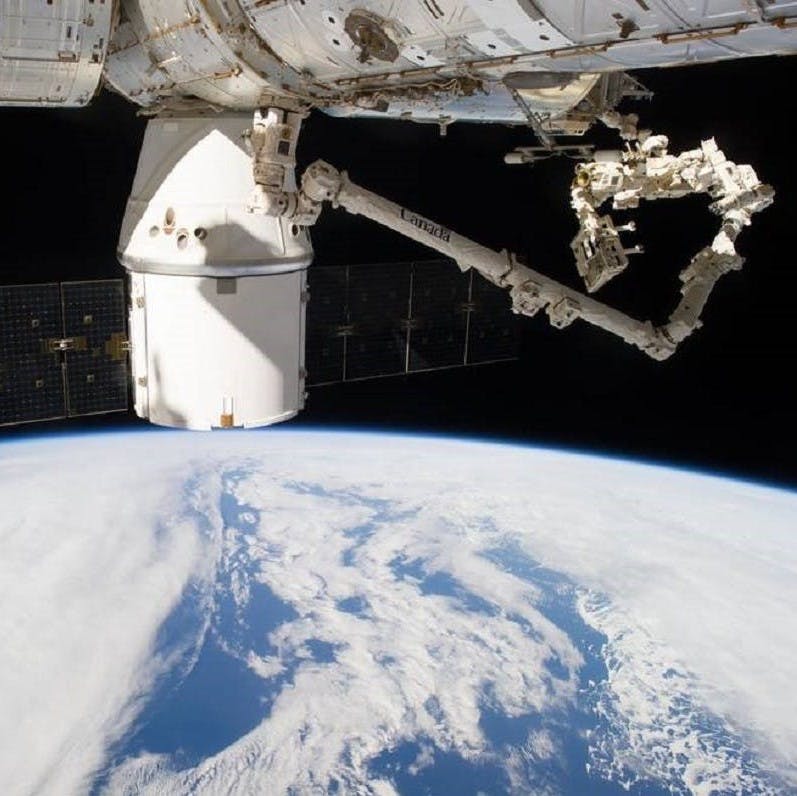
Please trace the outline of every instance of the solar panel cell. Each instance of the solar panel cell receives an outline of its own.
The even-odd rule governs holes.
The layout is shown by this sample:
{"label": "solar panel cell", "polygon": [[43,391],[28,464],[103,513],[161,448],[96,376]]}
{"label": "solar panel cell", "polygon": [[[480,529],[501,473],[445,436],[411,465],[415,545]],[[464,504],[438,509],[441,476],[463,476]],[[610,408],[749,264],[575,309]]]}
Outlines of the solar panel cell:
{"label": "solar panel cell", "polygon": [[66,414],[64,398],[62,369],[59,354],[50,352],[50,341],[61,338],[61,304],[58,284],[10,286],[0,288],[0,424],[14,424],[62,417]]}
{"label": "solar panel cell", "polygon": [[464,365],[469,274],[464,274],[450,261],[437,262],[416,264],[413,269],[411,310],[412,320],[410,336],[408,371],[418,371]]}
{"label": "solar panel cell", "polygon": [[64,328],[64,337],[74,342],[66,352],[66,380],[68,412],[70,416],[84,415],[125,410],[128,404],[126,348],[121,344],[125,337],[125,312],[124,289],[121,279],[87,282],[71,282],[62,284]]}
{"label": "solar panel cell", "polygon": [[347,323],[347,296],[348,268],[343,267],[311,268],[308,272],[310,300],[307,306],[305,367],[307,371],[307,385],[313,385],[343,381],[344,374],[345,327]]}
{"label": "solar panel cell", "polygon": [[128,403],[124,287],[122,280],[0,287],[0,424],[13,424],[105,412],[126,410]]}
{"label": "solar panel cell", "polygon": [[475,275],[472,282],[471,301],[472,309],[469,322],[468,339],[467,364],[479,364],[516,358],[518,354],[519,336],[519,318],[511,312],[511,300],[508,292]]}
{"label": "solar panel cell", "polygon": [[383,265],[352,266],[349,270],[349,321],[351,328],[347,341],[344,378],[348,380],[397,374],[406,372],[410,274],[411,265],[406,263]]}
{"label": "solar panel cell", "polygon": [[505,292],[469,272],[463,273],[451,259],[425,262],[329,267],[316,267],[310,270],[311,299],[307,311],[306,348],[307,382],[309,386],[467,365],[513,358],[517,355],[518,327]]}

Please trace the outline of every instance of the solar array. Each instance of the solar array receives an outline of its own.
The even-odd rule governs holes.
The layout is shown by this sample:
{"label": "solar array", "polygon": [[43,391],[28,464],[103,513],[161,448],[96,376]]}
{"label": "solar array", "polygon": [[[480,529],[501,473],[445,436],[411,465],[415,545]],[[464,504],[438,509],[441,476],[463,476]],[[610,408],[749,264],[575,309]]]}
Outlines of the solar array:
{"label": "solar array", "polygon": [[9,286],[0,287],[0,425],[6,425],[127,410],[128,406],[127,343],[125,320],[125,294],[122,280],[100,280],[96,281]]}
{"label": "solar array", "polygon": [[66,405],[60,354],[50,352],[46,340],[61,338],[62,324],[60,289],[58,283],[0,288],[0,425],[57,418],[66,416]]}
{"label": "solar array", "polygon": [[469,271],[464,273],[450,260],[425,262],[329,267],[309,269],[311,299],[307,309],[306,352],[307,382],[310,386],[508,360],[517,357],[519,330],[517,318],[511,313],[509,294]]}
{"label": "solar array", "polygon": [[[509,294],[470,272],[462,273],[450,259],[438,261],[311,268],[308,275],[312,297],[307,310],[306,341],[307,384],[311,386],[494,362],[516,358],[519,326],[510,310]],[[0,287],[0,426],[128,410],[129,405],[125,291],[123,280],[102,280]]]}

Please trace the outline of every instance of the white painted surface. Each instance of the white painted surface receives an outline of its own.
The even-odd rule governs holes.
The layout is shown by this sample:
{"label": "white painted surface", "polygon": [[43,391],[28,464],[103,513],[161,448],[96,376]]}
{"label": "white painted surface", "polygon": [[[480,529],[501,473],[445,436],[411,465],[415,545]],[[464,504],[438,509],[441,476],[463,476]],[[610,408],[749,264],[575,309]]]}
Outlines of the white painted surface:
{"label": "white painted surface", "polygon": [[[525,113],[508,96],[500,80],[507,71],[525,70],[596,72],[685,64],[746,56],[797,52],[797,28],[772,24],[780,16],[797,15],[795,0],[760,5],[746,0],[544,0],[435,0],[431,2],[292,0],[265,3],[243,0],[233,9],[203,3],[192,17],[180,0],[122,0],[131,20],[119,27],[106,71],[111,82],[134,101],[149,107],[175,96],[197,96],[222,107],[254,109],[268,93],[282,96],[283,101],[316,103],[338,115],[374,115],[373,106],[356,93],[366,86],[366,94],[391,89],[379,97],[391,107],[378,113],[434,122],[442,118],[525,123]],[[362,51],[345,29],[352,13],[372,19],[374,30],[392,41],[399,56],[390,61]],[[467,64],[468,75],[484,81],[485,92],[463,92],[453,85],[438,91]],[[407,82],[430,89],[403,96],[395,85]],[[509,64],[500,59],[519,58]]]}
{"label": "white painted surface", "polygon": [[[132,300],[130,322],[131,354],[137,413],[157,424],[198,429],[223,426],[222,415],[232,414],[234,426],[259,426],[287,419],[303,407],[304,301],[305,270],[313,254],[307,233],[282,219],[249,213],[247,208],[255,183],[243,133],[252,125],[249,116],[230,114],[205,117],[161,118],[149,122],[119,244],[119,259],[131,273]],[[281,172],[284,190],[295,187],[291,151]],[[231,413],[224,406],[233,403]]]}
{"label": "white painted surface", "polygon": [[[231,403],[233,426],[255,427],[282,421],[296,414],[304,406],[304,305],[305,270],[289,273],[241,278],[235,280],[154,274],[134,274],[134,296],[144,295],[143,306],[132,306],[130,332],[132,346],[136,413],[156,424],[201,430],[221,427]],[[235,293],[222,292],[235,287]]]}
{"label": "white painted surface", "polygon": [[0,6],[0,105],[49,106],[61,107],[86,105],[94,95],[99,84],[111,31],[113,3],[88,0],[62,0],[55,2],[16,0],[5,0]]}
{"label": "white painted surface", "polygon": [[[244,134],[253,124],[249,114],[215,115],[153,119],[148,125],[133,186],[123,222],[118,251],[121,263],[131,270],[201,275],[231,276],[298,268],[308,265],[312,255],[309,237],[285,220],[251,214],[247,209],[254,186],[251,157],[246,147]],[[285,190],[295,187],[293,173],[290,169],[285,175]]]}

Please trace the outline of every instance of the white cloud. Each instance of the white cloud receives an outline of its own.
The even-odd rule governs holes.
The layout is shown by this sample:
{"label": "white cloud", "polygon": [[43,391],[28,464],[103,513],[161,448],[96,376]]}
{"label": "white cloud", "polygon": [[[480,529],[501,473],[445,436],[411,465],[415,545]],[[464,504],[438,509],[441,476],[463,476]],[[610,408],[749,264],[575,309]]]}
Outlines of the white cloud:
{"label": "white cloud", "polygon": [[[533,589],[478,557],[478,542],[421,505],[411,518],[396,519],[391,511],[380,523],[379,515],[351,498],[349,483],[337,499],[292,489],[265,472],[240,483],[237,494],[242,502],[265,507],[251,557],[261,561],[257,577],[300,615],[279,627],[270,637],[282,661],[305,657],[308,642],[318,640],[338,646],[333,663],[305,662],[296,670],[291,687],[283,688],[265,721],[229,749],[183,774],[160,771],[151,789],[163,793],[200,789],[214,794],[228,791],[232,784],[242,792],[256,790],[266,781],[270,792],[281,793],[293,786],[302,792],[326,792],[333,780],[359,792],[382,792],[387,784],[368,775],[368,763],[375,755],[420,738],[473,759],[490,751],[480,727],[481,700],[488,683],[500,711],[513,715],[545,710],[575,698],[575,672],[582,659],[567,637],[532,606]],[[427,572],[444,569],[469,589],[478,582],[477,593],[496,606],[496,614],[473,615],[447,596],[423,593],[416,581],[399,579],[390,564],[399,558],[424,558]],[[360,542],[353,567],[342,563],[352,541],[344,532],[369,520],[376,523],[373,534]],[[137,789],[141,770],[132,764],[120,771],[109,789],[115,792]],[[339,602],[356,595],[368,608],[366,618],[338,609]],[[548,673],[544,661],[552,655],[564,662],[569,676],[559,679]],[[522,615],[539,636],[529,635],[509,614]]]}
{"label": "white cloud", "polygon": [[[66,794],[83,790],[95,769],[102,763],[108,746],[132,721],[152,680],[169,662],[150,658],[155,635],[191,577],[201,577],[211,546],[186,508],[186,499],[213,522],[217,496],[199,489],[189,496],[184,492],[185,454],[163,456],[154,437],[144,446],[129,438],[29,442],[0,447],[0,651],[0,779],[4,792]],[[128,441],[139,456],[131,460],[123,451]]]}
{"label": "white cloud", "polygon": [[750,766],[749,734],[739,729],[729,717],[710,716],[701,695],[701,684],[667,645],[652,638],[623,611],[586,598],[581,606],[584,616],[608,638],[605,650],[609,671],[608,679],[599,685],[594,695],[600,728],[590,737],[591,757],[594,770],[609,779],[628,782],[644,779],[655,782],[679,782],[692,793],[704,796],[720,793],[758,793],[776,796],[782,790],[767,778],[767,764]]}
{"label": "white cloud", "polygon": [[[96,472],[105,474],[108,505],[90,506],[63,536],[75,545],[70,556],[56,543],[66,509],[62,488],[52,513],[31,498],[52,488],[54,469],[45,447],[25,453],[30,471],[7,470],[21,446],[0,449],[0,483],[30,482],[31,526],[41,539],[31,551],[17,541],[19,517],[0,523],[0,543],[10,539],[11,565],[0,564],[0,595],[21,611],[27,598],[18,582],[29,560],[51,561],[30,580],[37,597],[36,622],[54,627],[50,646],[23,629],[15,641],[23,663],[42,648],[44,663],[28,677],[22,665],[11,666],[31,700],[57,660],[71,670],[86,666],[100,638],[119,644],[89,700],[97,718],[81,731],[81,746],[93,752],[70,757],[51,744],[14,770],[19,782],[39,783],[45,774],[76,784],[96,764],[108,742],[139,706],[129,703],[150,682],[153,635],[201,559],[196,528],[152,534],[155,517],[180,517],[178,461],[201,456],[211,476],[193,482],[208,507],[217,499],[219,460],[230,455],[261,463],[235,488],[241,502],[261,509],[258,527],[225,535],[220,566],[242,551],[259,566],[247,576],[264,583],[299,615],[272,632],[273,657],[240,650],[250,669],[265,679],[293,668],[294,674],[258,727],[194,769],[175,773],[166,756],[143,755],[118,767],[110,783],[113,792],[209,792],[298,789],[323,792],[331,780],[362,793],[392,793],[389,779],[369,780],[368,765],[376,755],[415,739],[474,759],[497,759],[480,726],[485,692],[497,710],[515,716],[567,705],[576,698],[582,657],[565,631],[545,617],[545,592],[484,556],[506,544],[549,569],[567,574],[585,594],[602,596],[603,612],[584,602],[583,616],[609,637],[610,678],[602,687],[629,731],[613,749],[615,771],[630,776],[676,774],[698,791],[703,781],[729,782],[740,773],[732,757],[687,733],[701,732],[666,707],[686,692],[696,716],[713,713],[755,751],[797,781],[785,762],[797,758],[797,690],[792,688],[797,647],[790,610],[797,602],[797,496],[753,486],[642,466],[548,452],[435,440],[272,432],[265,434],[202,436],[148,435],[131,441],[123,462],[107,453]],[[470,612],[454,597],[424,592],[418,578],[400,576],[396,561],[415,562],[416,574],[448,573],[485,610]],[[553,737],[541,730],[505,764],[513,783],[535,761],[558,755]],[[131,496],[123,475],[148,447],[157,446],[156,472],[139,475]],[[313,661],[308,645],[316,639],[337,645],[333,662]],[[232,596],[244,605],[255,592],[238,572]],[[122,520],[104,548],[103,530],[119,510]],[[113,600],[118,593],[148,595],[150,600]],[[342,601],[354,599],[363,614],[339,609]],[[688,761],[675,772],[669,765],[679,750]],[[4,652],[0,652],[0,687],[7,688]],[[60,612],[45,598],[60,590]],[[36,456],[47,456],[47,471],[37,470]],[[71,738],[78,712],[60,737]],[[553,677],[547,662],[554,659],[562,677]],[[79,676],[57,675],[67,688]],[[356,541],[347,531],[368,524]],[[81,775],[64,773],[70,759]],[[126,621],[138,630],[121,632]]]}

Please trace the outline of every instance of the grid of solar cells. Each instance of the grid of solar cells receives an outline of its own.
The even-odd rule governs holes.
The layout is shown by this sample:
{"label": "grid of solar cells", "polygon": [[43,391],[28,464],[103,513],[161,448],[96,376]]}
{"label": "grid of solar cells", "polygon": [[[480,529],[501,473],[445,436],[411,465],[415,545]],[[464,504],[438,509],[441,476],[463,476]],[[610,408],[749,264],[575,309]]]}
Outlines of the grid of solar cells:
{"label": "grid of solar cells", "polygon": [[348,267],[310,268],[308,274],[310,300],[307,306],[305,366],[307,373],[306,384],[311,385],[343,381],[344,376],[344,353],[346,342],[344,334],[348,318],[347,299]]}
{"label": "grid of solar cells", "polygon": [[408,368],[410,372],[464,365],[465,361],[465,345],[470,274],[461,272],[455,264],[449,261],[416,264],[413,268],[410,334]]}
{"label": "grid of solar cells", "polygon": [[66,381],[68,414],[73,416],[126,410],[128,405],[127,374],[127,356],[120,346],[120,341],[125,335],[125,302],[123,281],[119,280],[62,283],[64,337],[74,339],[73,347],[66,352]]}
{"label": "grid of solar cells", "polygon": [[63,388],[63,375],[58,353],[48,353],[48,340],[60,338],[62,326],[59,284],[44,284],[0,287],[0,424],[12,424],[64,417],[66,413]]}
{"label": "grid of solar cells", "polygon": [[467,364],[477,364],[517,358],[519,343],[519,324],[518,317],[512,313],[509,293],[475,274],[472,281],[471,300],[472,310],[470,314],[468,338]]}
{"label": "grid of solar cells", "polygon": [[312,268],[309,274],[311,297],[307,310],[306,351],[307,382],[309,386],[512,359],[517,356],[519,333],[518,318],[512,314],[508,293],[468,271],[463,274],[452,260]]}
{"label": "grid of solar cells", "polygon": [[384,265],[349,266],[348,306],[351,329],[346,346],[344,378],[348,380],[397,374],[406,372],[407,324],[409,305],[410,263],[396,263]]}

